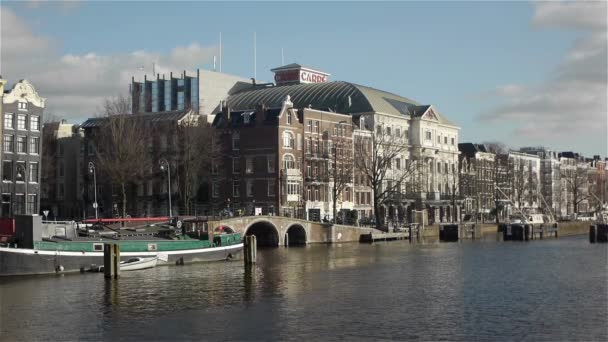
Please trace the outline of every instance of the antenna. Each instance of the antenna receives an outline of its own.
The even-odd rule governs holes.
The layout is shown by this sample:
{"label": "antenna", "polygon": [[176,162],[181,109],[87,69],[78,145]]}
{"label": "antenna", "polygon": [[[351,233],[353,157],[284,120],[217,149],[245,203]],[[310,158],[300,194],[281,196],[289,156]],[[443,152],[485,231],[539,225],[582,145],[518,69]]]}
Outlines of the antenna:
{"label": "antenna", "polygon": [[258,78],[257,77],[257,61],[256,38],[256,32],[254,32],[254,67],[254,79]]}
{"label": "antenna", "polygon": [[157,76],[156,75],[155,70],[155,62],[153,62],[153,77]]}
{"label": "antenna", "polygon": [[222,72],[222,52],[223,48],[222,41],[222,34],[220,31],[219,40],[219,71]]}

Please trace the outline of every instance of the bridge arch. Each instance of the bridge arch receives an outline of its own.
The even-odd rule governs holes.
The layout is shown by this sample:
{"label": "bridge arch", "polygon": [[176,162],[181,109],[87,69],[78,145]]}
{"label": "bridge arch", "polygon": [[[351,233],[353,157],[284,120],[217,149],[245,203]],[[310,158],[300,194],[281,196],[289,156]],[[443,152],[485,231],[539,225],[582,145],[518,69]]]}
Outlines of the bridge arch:
{"label": "bridge arch", "polygon": [[257,245],[261,247],[275,247],[279,246],[279,231],[273,223],[267,220],[259,220],[255,221],[248,225],[244,232],[243,236],[250,235],[256,235]]}
{"label": "bridge arch", "polygon": [[294,223],[287,228],[285,232],[285,237],[284,245],[287,246],[306,245],[308,240],[306,229],[302,225],[298,223]]}

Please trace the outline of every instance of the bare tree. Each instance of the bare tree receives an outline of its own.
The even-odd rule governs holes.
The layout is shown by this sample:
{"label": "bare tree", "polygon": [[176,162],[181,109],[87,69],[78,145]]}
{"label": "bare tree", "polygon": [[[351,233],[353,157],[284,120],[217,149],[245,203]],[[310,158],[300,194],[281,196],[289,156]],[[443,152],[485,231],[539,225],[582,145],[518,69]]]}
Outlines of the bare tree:
{"label": "bare tree", "polygon": [[220,143],[216,131],[204,118],[196,114],[192,114],[184,119],[178,126],[177,131],[179,139],[178,146],[179,146],[178,171],[179,192],[182,203],[187,215],[193,214],[193,208],[196,196],[203,180],[210,176],[212,160],[217,159],[216,156],[218,149],[213,146]]}
{"label": "bare tree", "polygon": [[129,115],[131,103],[125,96],[112,99],[106,99],[104,103],[104,115],[105,119],[99,130],[99,138],[97,148],[97,158],[101,171],[108,176],[113,185],[119,187],[122,197],[122,216],[127,217],[127,189],[130,184],[141,178],[151,165],[143,117],[139,115]]}
{"label": "bare tree", "polygon": [[528,188],[527,177],[523,160],[512,159],[509,166],[511,173],[511,177],[510,177],[512,193],[512,201],[517,203],[519,209],[521,210],[523,206],[521,205],[525,202],[526,196],[526,192]]}
{"label": "bare tree", "polygon": [[571,204],[573,207],[574,214],[578,214],[578,207],[580,203],[589,197],[587,186],[588,182],[587,169],[577,165],[575,168],[566,168],[561,170],[560,173],[561,179],[565,180],[566,189],[569,196],[571,193]]}
{"label": "bare tree", "polygon": [[408,152],[407,146],[400,137],[383,132],[379,129],[378,133],[370,132],[369,136],[359,136],[355,141],[355,168],[366,178],[372,189],[374,210],[377,228],[384,228],[384,218],[380,210],[383,205],[396,198],[400,198],[404,190],[402,185],[409,184],[409,190],[415,192],[419,190],[421,164],[416,160],[406,160]]}
{"label": "bare tree", "polygon": [[342,127],[338,127],[337,134],[333,141],[331,168],[327,175],[333,183],[332,187],[333,209],[333,216],[334,222],[337,222],[337,205],[338,199],[353,181],[353,161],[351,153],[352,146],[346,137],[351,135],[349,134],[344,134]]}
{"label": "bare tree", "polygon": [[494,195],[494,200],[495,208],[494,206],[496,224],[500,224],[500,214],[503,208],[503,202],[512,191],[510,186],[511,170],[509,164],[507,152],[507,148],[503,143],[497,142],[485,142],[486,150],[490,153],[495,154],[495,161],[493,165],[493,169],[494,187],[493,191]]}

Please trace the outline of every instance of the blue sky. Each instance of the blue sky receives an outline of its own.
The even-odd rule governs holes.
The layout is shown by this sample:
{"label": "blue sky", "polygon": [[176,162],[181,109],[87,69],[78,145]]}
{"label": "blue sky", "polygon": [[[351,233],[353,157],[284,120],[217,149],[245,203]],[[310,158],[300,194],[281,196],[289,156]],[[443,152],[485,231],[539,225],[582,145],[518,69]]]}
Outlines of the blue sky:
{"label": "blue sky", "polygon": [[[136,51],[153,54],[169,68],[182,69],[211,68],[221,31],[224,44],[223,71],[248,78],[253,76],[253,32],[257,33],[257,75],[260,80],[273,80],[269,69],[281,65],[281,48],[284,48],[285,63],[296,62],[331,73],[331,80],[344,80],[393,92],[435,107],[462,128],[460,142],[499,140],[514,148],[525,145],[543,145],[560,150],[575,150],[588,154],[607,155],[606,116],[605,81],[605,65],[600,67],[600,82],[576,77],[582,73],[568,56],[592,44],[589,50],[603,57],[606,48],[599,38],[606,36],[605,18],[595,15],[586,22],[582,14],[594,13],[605,14],[605,5],[590,9],[584,4],[561,3],[545,4],[522,2],[343,2],[325,3],[273,2],[221,3],[199,2],[100,2],[78,4],[54,3],[3,3],[3,33],[12,20],[18,20],[29,36],[47,42],[38,52],[38,56],[47,54],[60,63],[55,69],[64,70],[66,64],[84,66],[84,71],[76,69],[75,76],[94,69],[96,74],[85,76],[92,83],[109,83],[100,88],[100,84],[91,87],[108,97],[128,88],[121,77],[110,77],[110,73],[137,74],[132,55]],[[30,76],[21,59],[7,57],[1,69],[4,78],[40,78],[39,92],[44,96],[46,89],[50,102],[55,96],[57,105],[48,105],[53,114],[77,121],[92,115],[96,108],[84,97],[73,95],[88,86],[84,81],[67,90],[34,72]],[[574,101],[580,109],[588,104],[582,121],[592,118],[595,124],[568,124],[568,119],[580,114],[571,112]],[[177,47],[187,47],[192,45],[198,60],[171,57]],[[573,94],[580,89],[597,94],[585,102]],[[573,86],[564,89],[563,73],[575,71],[567,80]],[[563,104],[553,102],[568,95],[574,97]],[[587,136],[584,140],[568,134],[574,132]],[[30,63],[48,64],[41,58]],[[99,94],[87,97],[99,101]],[[60,77],[68,84],[71,77]],[[7,19],[8,10],[15,18]],[[65,75],[75,70],[65,68]],[[8,46],[3,44],[3,57]]]}

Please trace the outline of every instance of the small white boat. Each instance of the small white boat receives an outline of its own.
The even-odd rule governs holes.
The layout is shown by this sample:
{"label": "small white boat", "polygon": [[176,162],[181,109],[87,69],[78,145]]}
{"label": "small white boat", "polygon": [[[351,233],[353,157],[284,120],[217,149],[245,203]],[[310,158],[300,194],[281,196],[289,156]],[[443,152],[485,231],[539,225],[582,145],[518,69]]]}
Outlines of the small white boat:
{"label": "small white boat", "polygon": [[143,269],[152,268],[156,266],[158,259],[157,255],[156,257],[145,258],[139,257],[131,258],[126,261],[120,262],[120,271],[126,271],[141,270]]}

